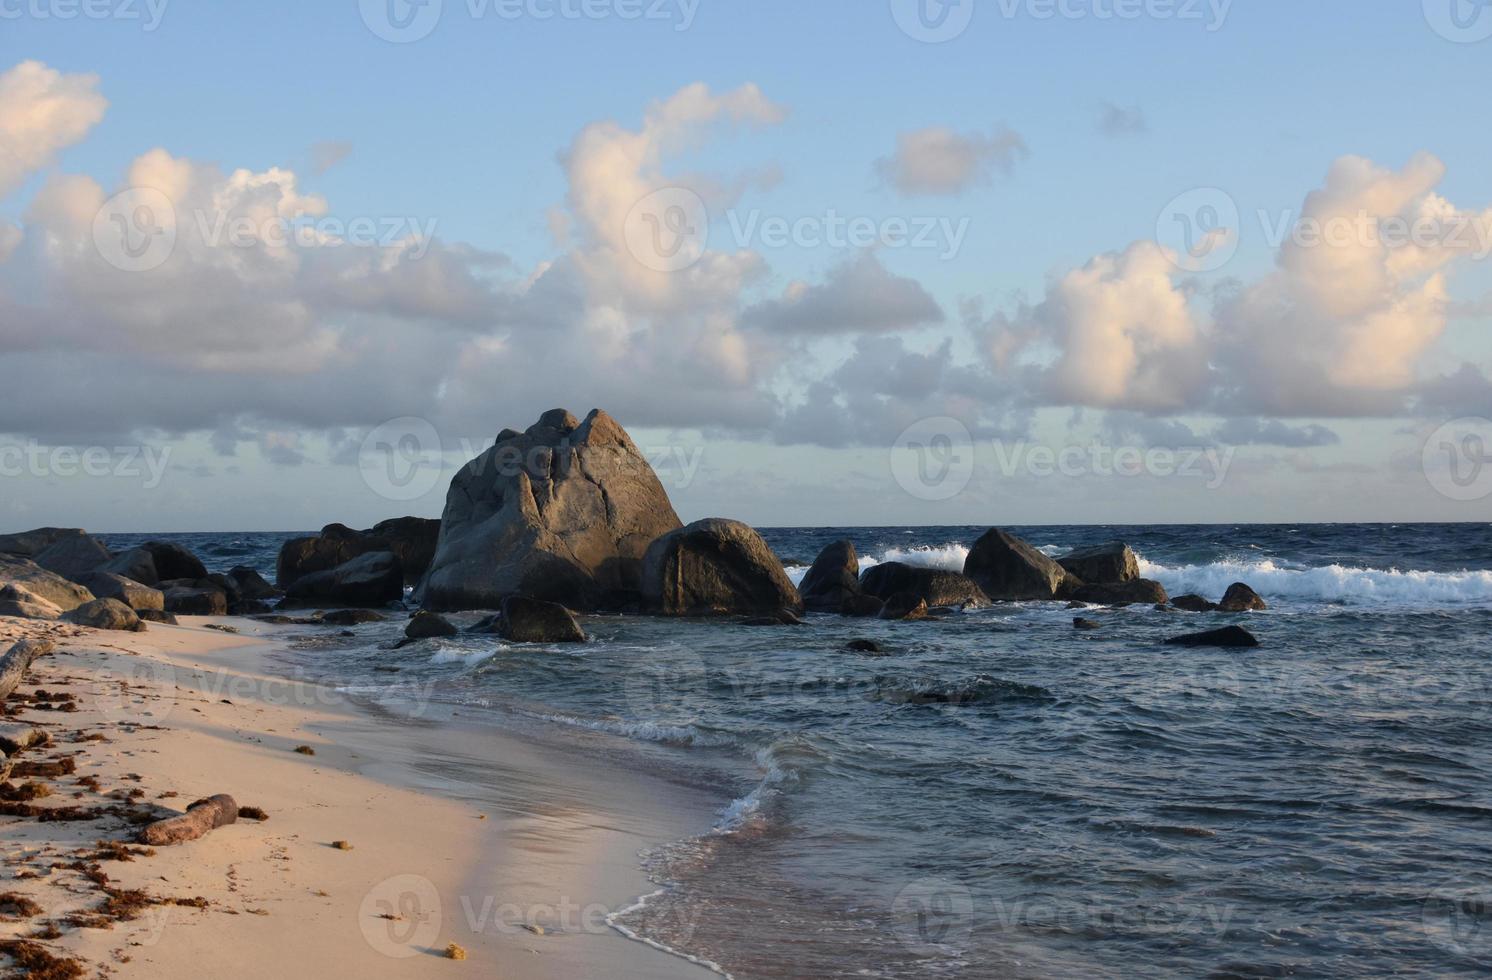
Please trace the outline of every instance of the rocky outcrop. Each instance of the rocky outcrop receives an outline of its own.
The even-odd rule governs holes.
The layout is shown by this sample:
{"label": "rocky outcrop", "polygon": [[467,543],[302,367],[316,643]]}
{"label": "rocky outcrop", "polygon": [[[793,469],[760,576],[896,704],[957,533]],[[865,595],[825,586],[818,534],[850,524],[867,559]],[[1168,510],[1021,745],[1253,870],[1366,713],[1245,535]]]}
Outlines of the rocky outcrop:
{"label": "rocky outcrop", "polygon": [[319,613],[308,619],[298,618],[290,621],[299,625],[320,625],[350,627],[386,621],[388,617],[380,613],[367,609],[341,609],[323,613]]}
{"label": "rocky outcrop", "polygon": [[151,555],[159,581],[178,579],[204,579],[209,575],[201,560],[180,544],[163,541],[150,541],[140,546]]}
{"label": "rocky outcrop", "polygon": [[706,519],[663,535],[646,550],[642,571],[642,596],[645,609],[658,614],[674,616],[704,616],[738,614],[775,614],[782,610],[801,613],[804,603],[784,571],[780,562],[755,530],[739,522],[722,519]]}
{"label": "rocky outcrop", "polygon": [[899,592],[887,598],[879,615],[879,619],[898,621],[914,621],[927,619],[929,609],[927,601],[915,592]]}
{"label": "rocky outcrop", "polygon": [[413,586],[426,574],[433,560],[438,543],[441,525],[440,520],[411,517],[400,517],[380,522],[364,534],[386,544],[382,550],[388,550],[399,558],[405,577],[405,585]]}
{"label": "rocky outcrop", "polygon": [[1221,612],[1236,613],[1255,611],[1265,611],[1268,607],[1264,600],[1250,587],[1243,583],[1235,583],[1228,588],[1218,607]]}
{"label": "rocky outcrop", "polygon": [[799,584],[798,589],[806,610],[838,613],[846,600],[861,593],[858,558],[853,544],[846,539],[832,543],[824,548]]}
{"label": "rocky outcrop", "polygon": [[453,478],[442,518],[438,548],[420,591],[424,607],[439,611],[497,608],[505,597],[519,594],[562,603],[575,609],[622,608],[635,603],[642,588],[644,555],[653,542],[681,525],[658,478],[622,427],[603,411],[593,411],[582,424],[564,410],[554,410],[521,435],[510,435],[470,462]]}
{"label": "rocky outcrop", "polygon": [[284,593],[264,579],[257,570],[247,566],[237,566],[228,572],[226,578],[231,583],[239,598],[244,601],[262,601],[278,598]]}
{"label": "rocky outcrop", "polygon": [[909,565],[898,562],[886,562],[868,568],[861,577],[860,585],[864,594],[878,597],[889,604],[892,597],[902,593],[915,595],[930,607],[985,606],[991,601],[975,582],[964,575],[940,569]]}
{"label": "rocky outcrop", "polygon": [[95,598],[86,588],[41,567],[28,559],[0,554],[0,586],[14,585],[57,606],[65,613]]}
{"label": "rocky outcrop", "polygon": [[115,599],[137,612],[144,610],[164,610],[164,596],[161,591],[116,574],[96,571],[80,577],[78,581],[97,597]]}
{"label": "rocky outcrop", "polygon": [[883,612],[884,602],[875,596],[861,594],[846,598],[840,607],[839,612],[841,616],[855,618],[872,618],[877,617]]}
{"label": "rocky outcrop", "polygon": [[1081,581],[1092,584],[1106,584],[1127,582],[1139,578],[1138,562],[1134,552],[1123,542],[1116,541],[1096,546],[1078,549],[1057,561],[1059,565]]}
{"label": "rocky outcrop", "polygon": [[412,641],[434,638],[450,637],[458,634],[457,628],[442,616],[426,611],[419,611],[408,623],[405,630],[405,637]]}
{"label": "rocky outcrop", "polygon": [[19,585],[10,584],[0,588],[0,616],[44,620],[57,620],[64,614],[62,609],[46,599],[33,593]]}
{"label": "rocky outcrop", "polygon": [[1259,647],[1260,641],[1251,633],[1242,627],[1232,626],[1221,629],[1173,637],[1165,641],[1167,645],[1194,647],[1206,646],[1232,648],[1244,648]]}
{"label": "rocky outcrop", "polygon": [[76,580],[107,562],[113,557],[100,540],[80,531],[77,535],[64,536],[36,555],[33,560],[41,567],[69,579]]}
{"label": "rocky outcrop", "polygon": [[362,555],[329,570],[310,573],[296,578],[286,591],[286,601],[304,603],[309,602],[353,606],[378,607],[403,598],[403,574],[398,560],[390,551]]}
{"label": "rocky outcrop", "polygon": [[77,625],[106,630],[129,631],[140,631],[143,625],[135,611],[123,603],[113,598],[101,598],[84,604],[65,614],[64,619]]}
{"label": "rocky outcrop", "polygon": [[1075,617],[1073,623],[1074,629],[1081,631],[1096,631],[1102,629],[1101,624],[1093,620],[1080,617]]}
{"label": "rocky outcrop", "polygon": [[116,555],[109,561],[98,566],[96,571],[120,576],[148,586],[159,585],[160,577],[151,552],[142,547],[129,550]]}
{"label": "rocky outcrop", "polygon": [[318,535],[291,539],[283,544],[277,560],[276,584],[286,591],[300,579],[306,576],[331,570],[365,554],[391,551],[387,543],[339,523],[326,525]]}
{"label": "rocky outcrop", "polygon": [[1060,565],[1021,539],[999,529],[992,529],[976,542],[965,561],[964,574],[971,578],[991,600],[1047,600],[1065,597],[1082,583]]}
{"label": "rocky outcrop", "polygon": [[71,537],[86,536],[86,531],[76,528],[56,528],[48,527],[12,534],[0,535],[0,554],[34,559],[39,554],[61,541]]}
{"label": "rocky outcrop", "polygon": [[1199,595],[1193,593],[1173,598],[1170,604],[1177,609],[1190,612],[1208,612],[1217,611],[1218,605]]}
{"label": "rocky outcrop", "polygon": [[503,601],[497,631],[501,637],[515,643],[586,643],[586,635],[572,613],[562,605],[522,596],[510,596]]}
{"label": "rocky outcrop", "polygon": [[164,597],[165,611],[177,615],[223,616],[228,614],[228,599],[224,592],[216,588],[201,588],[191,585],[176,585],[164,588]]}
{"label": "rocky outcrop", "polygon": [[1081,585],[1072,594],[1075,600],[1092,604],[1118,606],[1141,603],[1154,605],[1167,603],[1169,598],[1165,589],[1160,583],[1150,580],[1137,578],[1122,582]]}

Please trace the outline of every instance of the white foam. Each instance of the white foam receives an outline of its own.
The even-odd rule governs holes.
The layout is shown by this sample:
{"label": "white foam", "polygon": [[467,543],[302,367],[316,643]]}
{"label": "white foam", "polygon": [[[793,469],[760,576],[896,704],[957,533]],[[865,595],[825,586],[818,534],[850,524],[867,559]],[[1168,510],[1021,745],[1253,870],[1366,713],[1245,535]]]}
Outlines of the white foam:
{"label": "white foam", "polygon": [[634,722],[604,719],[589,719],[563,714],[537,714],[532,717],[549,722],[596,732],[619,735],[640,740],[673,745],[698,746],[728,746],[736,744],[736,740],[727,735],[704,732],[692,725],[672,725],[646,721]]}
{"label": "white foam", "polygon": [[796,772],[778,765],[771,747],[756,752],[756,762],[766,771],[763,779],[749,794],[734,800],[723,809],[713,831],[717,834],[731,834],[754,825],[761,819],[761,809],[778,791],[778,787],[786,783],[796,781],[798,777]]}
{"label": "white foam", "polygon": [[[962,571],[970,549],[962,543],[947,543],[940,545],[927,545],[903,548],[893,547],[878,556],[861,556],[858,561],[862,573],[867,569],[886,562],[898,562],[914,566],[935,568],[958,572]],[[799,585],[808,570],[808,566],[788,566],[785,570],[794,585]]]}
{"label": "white foam", "polygon": [[429,662],[434,665],[441,665],[455,663],[461,663],[467,667],[473,667],[495,656],[500,651],[496,649],[486,649],[474,652],[452,648],[442,648],[432,655]]}
{"label": "white foam", "polygon": [[720,965],[712,961],[686,953],[662,943],[640,935],[633,930],[620,924],[618,920],[627,915],[641,910],[647,906],[651,900],[666,894],[666,890],[660,889],[641,897],[632,905],[609,914],[605,920],[608,926],[630,940],[638,942],[696,965],[729,980],[733,980],[733,976]]}
{"label": "white foam", "polygon": [[1293,567],[1270,560],[1254,561],[1229,560],[1203,565],[1167,566],[1142,559],[1138,560],[1142,576],[1160,581],[1173,595],[1196,593],[1215,600],[1234,582],[1246,582],[1268,600],[1272,597],[1305,601],[1384,604],[1416,606],[1448,604],[1480,604],[1492,602],[1492,571],[1431,572],[1348,567],[1336,564],[1316,567]]}

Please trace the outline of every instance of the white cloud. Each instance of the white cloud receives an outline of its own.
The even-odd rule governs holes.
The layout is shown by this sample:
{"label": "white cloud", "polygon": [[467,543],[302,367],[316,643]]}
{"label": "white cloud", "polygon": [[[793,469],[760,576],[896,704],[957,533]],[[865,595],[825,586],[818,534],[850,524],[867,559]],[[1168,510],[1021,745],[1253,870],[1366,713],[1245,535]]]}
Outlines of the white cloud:
{"label": "white cloud", "polygon": [[904,195],[932,195],[955,196],[990,180],[994,171],[1010,174],[1016,162],[1030,155],[1027,146],[1019,134],[1002,125],[987,135],[979,133],[961,134],[945,127],[932,127],[898,135],[896,153],[877,161],[876,169],[884,180]]}
{"label": "white cloud", "polygon": [[58,152],[80,141],[103,116],[108,102],[95,91],[98,80],[94,75],[65,75],[37,61],[25,61],[0,75],[0,198],[11,193],[32,173],[52,163]]}

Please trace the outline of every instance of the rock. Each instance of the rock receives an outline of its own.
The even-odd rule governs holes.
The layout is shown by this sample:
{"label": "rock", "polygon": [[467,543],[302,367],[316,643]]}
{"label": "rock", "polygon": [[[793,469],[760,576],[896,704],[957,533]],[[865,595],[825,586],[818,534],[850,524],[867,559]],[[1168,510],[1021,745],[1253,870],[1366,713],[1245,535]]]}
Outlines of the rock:
{"label": "rock", "polygon": [[172,625],[178,625],[178,621],[175,615],[169,612],[146,609],[147,610],[137,610],[137,614],[142,621],[153,622]]}
{"label": "rock", "polygon": [[137,612],[147,609],[159,611],[164,610],[164,596],[161,591],[119,575],[100,571],[95,571],[79,577],[77,581],[89,589],[96,597],[116,599]]}
{"label": "rock", "polygon": [[799,584],[798,589],[806,609],[814,611],[838,612],[846,600],[861,593],[858,558],[853,544],[846,539],[832,543],[823,549]]}
{"label": "rock", "polygon": [[165,611],[179,615],[223,616],[228,614],[228,605],[226,593],[214,588],[203,588],[183,586],[165,588],[164,595]]}
{"label": "rock", "polygon": [[276,583],[282,589],[286,590],[300,579],[308,575],[329,571],[365,554],[390,551],[389,544],[365,532],[356,530],[335,522],[324,527],[318,535],[287,540],[282,546],[277,560]]}
{"label": "rock", "polygon": [[962,574],[944,570],[910,565],[898,562],[886,562],[867,569],[862,575],[860,584],[863,592],[886,601],[898,593],[912,593],[925,601],[928,606],[970,606],[981,607],[989,604],[989,599],[976,583]]}
{"label": "rock", "polygon": [[48,527],[12,534],[0,535],[0,554],[5,554],[32,559],[58,542],[71,537],[87,536],[87,532],[77,528],[54,528]]}
{"label": "rock", "polygon": [[233,586],[241,600],[268,600],[280,597],[283,593],[270,583],[256,570],[247,566],[236,566],[226,576]]}
{"label": "rock", "polygon": [[53,621],[60,619],[64,611],[55,604],[33,593],[21,586],[11,584],[0,588],[0,616]]}
{"label": "rock", "polygon": [[1059,565],[1077,578],[1088,583],[1116,583],[1127,582],[1140,577],[1136,555],[1124,542],[1114,541],[1101,545],[1078,549],[1058,560]]}
{"label": "rock", "polygon": [[419,611],[408,623],[405,630],[405,635],[408,639],[415,640],[456,636],[458,632],[457,628],[442,616],[428,611]]}
{"label": "rock", "polygon": [[452,481],[442,519],[439,546],[421,589],[424,607],[437,611],[496,608],[506,596],[519,594],[562,603],[577,609],[620,608],[636,603],[643,584],[643,559],[651,544],[681,525],[657,476],[621,426],[599,409],[572,429],[573,416],[558,410],[546,414],[524,434],[495,446],[467,464]]}
{"label": "rock", "polygon": [[99,629],[125,631],[138,631],[142,623],[133,609],[116,599],[103,597],[84,604],[65,614],[64,618],[73,624]]}
{"label": "rock", "polygon": [[1168,601],[1167,592],[1161,584],[1155,581],[1137,578],[1122,582],[1082,585],[1073,594],[1076,599],[1085,603],[1101,605],[1163,604]]}
{"label": "rock", "polygon": [[884,651],[880,644],[872,640],[866,639],[854,639],[849,641],[845,645],[845,649],[849,651],[872,654],[879,654]]}
{"label": "rock", "polygon": [[327,571],[314,572],[297,578],[287,590],[287,599],[299,602],[322,602],[346,606],[381,606],[403,599],[403,574],[398,560],[391,552],[378,552],[363,555]]}
{"label": "rock", "polygon": [[69,579],[76,580],[111,560],[112,555],[99,539],[84,533],[61,538],[35,556],[33,560],[41,567]]}
{"label": "rock", "polygon": [[342,609],[325,613],[311,622],[323,625],[346,627],[386,621],[387,617],[380,613],[367,609]]}
{"label": "rock", "polygon": [[856,595],[845,599],[840,608],[839,612],[841,616],[852,618],[874,618],[879,616],[884,606],[884,601],[874,596]]}
{"label": "rock", "polygon": [[1242,627],[1231,626],[1216,630],[1170,638],[1164,642],[1169,645],[1194,647],[1205,646],[1239,648],[1256,647],[1261,644],[1254,635]]}
{"label": "rock", "polygon": [[799,626],[804,625],[804,621],[791,610],[781,610],[775,615],[751,618],[742,621],[741,625],[758,627],[777,626]]}
{"label": "rock", "polygon": [[913,592],[901,592],[887,598],[879,615],[880,619],[887,620],[910,621],[927,619],[928,613],[928,605],[925,599]]}
{"label": "rock", "polygon": [[134,548],[116,555],[109,561],[99,566],[95,571],[103,573],[117,575],[153,588],[159,584],[160,578],[152,553],[144,548]]}
{"label": "rock", "polygon": [[1093,620],[1080,617],[1076,617],[1073,622],[1074,629],[1081,631],[1093,631],[1102,629],[1101,624]]}
{"label": "rock", "polygon": [[503,600],[498,632],[503,638],[515,643],[586,643],[586,635],[571,612],[562,605],[515,594]]}
{"label": "rock", "polygon": [[202,562],[186,548],[174,542],[150,541],[141,546],[151,555],[159,580],[180,579],[206,579],[208,574]]}
{"label": "rock", "polygon": [[706,519],[660,536],[646,551],[642,572],[642,599],[648,611],[673,616],[701,616],[739,614],[776,614],[785,609],[797,614],[803,611],[803,602],[779,561],[755,530],[740,522],[722,519]]}
{"label": "rock", "polygon": [[966,560],[964,571],[992,600],[1046,600],[1067,597],[1081,582],[1060,565],[1024,541],[999,529],[992,529],[977,541]]}
{"label": "rock", "polygon": [[385,550],[392,551],[399,559],[404,573],[406,585],[413,586],[426,574],[433,560],[438,543],[441,526],[441,520],[401,517],[381,522],[365,533],[386,544]]}
{"label": "rock", "polygon": [[500,613],[487,616],[471,626],[466,631],[466,633],[495,635],[500,632],[502,618]]}
{"label": "rock", "polygon": [[39,566],[27,559],[10,556],[0,555],[0,585],[16,585],[30,593],[55,605],[65,613],[95,598],[87,589]]}
{"label": "rock", "polygon": [[1264,600],[1250,587],[1243,583],[1235,583],[1228,588],[1218,608],[1222,612],[1236,613],[1251,611],[1265,611],[1268,607]]}
{"label": "rock", "polygon": [[1171,605],[1180,610],[1199,613],[1217,611],[1218,605],[1201,596],[1193,594],[1182,595],[1171,600]]}

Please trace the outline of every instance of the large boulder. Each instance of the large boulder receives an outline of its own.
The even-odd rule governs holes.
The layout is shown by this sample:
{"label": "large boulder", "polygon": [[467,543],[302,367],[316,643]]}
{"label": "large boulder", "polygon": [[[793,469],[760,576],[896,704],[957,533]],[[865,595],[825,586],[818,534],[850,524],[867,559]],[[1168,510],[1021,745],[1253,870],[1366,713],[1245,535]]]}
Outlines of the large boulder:
{"label": "large boulder", "polygon": [[832,543],[824,548],[799,584],[798,589],[806,608],[813,611],[838,612],[846,600],[861,593],[858,556],[853,545],[848,539]]}
{"label": "large boulder", "polygon": [[1024,541],[1000,529],[992,529],[980,538],[972,548],[965,562],[964,571],[992,600],[1046,600],[1065,597],[1082,582],[1060,565]]}
{"label": "large boulder", "polygon": [[1186,594],[1172,599],[1171,604],[1177,609],[1190,612],[1212,612],[1218,610],[1218,605],[1199,595],[1193,594]]}
{"label": "large boulder", "polygon": [[501,616],[497,626],[498,635],[511,642],[522,643],[586,643],[586,635],[571,612],[562,605],[538,600],[525,596],[508,596],[502,603]]}
{"label": "large boulder", "polygon": [[84,604],[65,614],[64,619],[77,625],[106,630],[129,631],[140,631],[141,621],[135,611],[123,603],[113,598],[100,598]]}
{"label": "large boulder", "polygon": [[956,606],[987,606],[990,600],[977,584],[964,575],[946,570],[910,565],[898,562],[885,562],[871,567],[862,574],[860,584],[864,594],[874,596],[889,604],[892,597],[904,593],[914,595],[926,602],[929,607]]}
{"label": "large boulder", "polygon": [[424,606],[439,611],[498,608],[505,597],[518,594],[562,603],[573,609],[620,608],[636,602],[642,585],[644,555],[653,542],[681,525],[656,474],[622,427],[603,411],[593,411],[582,424],[564,410],[554,410],[521,435],[505,431],[503,439],[467,465],[452,479],[442,519],[439,542],[430,570],[420,587]]}
{"label": "large boulder", "polygon": [[1103,584],[1129,582],[1139,577],[1138,559],[1128,545],[1120,541],[1115,541],[1100,545],[1078,549],[1058,560],[1058,564],[1084,583]]}
{"label": "large boulder", "polygon": [[880,620],[913,621],[926,619],[930,609],[926,600],[914,592],[909,591],[896,593],[887,598],[879,615]]}
{"label": "large boulder", "polygon": [[160,541],[150,541],[140,546],[151,555],[159,581],[177,579],[205,579],[208,573],[202,562],[185,547],[174,542]]}
{"label": "large boulder", "polygon": [[329,571],[366,554],[390,551],[388,543],[365,532],[356,530],[335,522],[324,527],[318,535],[291,539],[283,544],[277,560],[276,581],[281,589],[288,589],[299,579],[312,574]]}
{"label": "large boulder", "polygon": [[646,551],[642,572],[642,598],[648,611],[674,616],[702,616],[732,614],[775,614],[785,609],[795,613],[803,612],[803,601],[782,568],[781,563],[754,529],[739,522],[722,519],[706,519],[660,536]]}
{"label": "large boulder", "polygon": [[270,584],[256,569],[246,566],[238,566],[229,571],[226,576],[240,600],[249,601],[259,601],[278,598],[283,594],[281,590]]}
{"label": "large boulder", "polygon": [[1243,583],[1235,583],[1229,587],[1218,606],[1219,611],[1233,613],[1253,611],[1265,611],[1268,607],[1264,600],[1250,587]]}
{"label": "large boulder", "polygon": [[113,556],[99,539],[85,533],[63,537],[36,555],[33,560],[41,567],[69,579],[76,580],[109,561]]}
{"label": "large boulder", "polygon": [[187,585],[167,587],[163,592],[165,611],[177,615],[223,616],[228,614],[228,599],[224,592],[216,588],[202,588]]}
{"label": "large boulder", "polygon": [[34,559],[39,554],[56,544],[69,538],[86,537],[88,532],[77,528],[59,528],[50,527],[10,534],[0,535],[0,554],[4,554]]}
{"label": "large boulder", "polygon": [[405,637],[411,640],[449,637],[458,635],[458,629],[445,618],[437,614],[422,610],[410,619],[405,630]]}
{"label": "large boulder", "polygon": [[87,587],[96,597],[116,599],[137,612],[144,610],[164,611],[164,596],[161,591],[116,574],[98,571],[79,577],[78,582]]}
{"label": "large boulder", "polygon": [[1166,644],[1175,646],[1198,647],[1251,648],[1260,646],[1260,641],[1251,633],[1242,627],[1231,626],[1221,629],[1173,637],[1166,640]]}
{"label": "large boulder", "polygon": [[1073,599],[1090,604],[1117,606],[1142,603],[1154,605],[1167,603],[1169,599],[1168,593],[1158,581],[1137,578],[1126,581],[1083,585],[1072,593]]}
{"label": "large boulder", "polygon": [[403,595],[403,575],[398,559],[389,551],[363,555],[327,571],[315,572],[298,578],[287,590],[287,599],[293,602],[308,602],[369,607],[381,606],[401,599]]}
{"label": "large boulder", "polygon": [[96,571],[121,576],[148,586],[157,586],[161,579],[151,552],[142,547],[116,554],[111,560],[98,566]]}
{"label": "large boulder", "polygon": [[96,598],[89,590],[39,566],[27,559],[0,554],[0,585],[16,585],[60,608],[64,613]]}
{"label": "large boulder", "polygon": [[440,520],[411,517],[400,517],[381,522],[365,533],[385,543],[386,548],[398,557],[404,572],[406,585],[415,585],[427,572],[433,560],[438,543],[441,524]]}
{"label": "large boulder", "polygon": [[0,616],[55,621],[63,615],[62,609],[46,599],[33,593],[19,585],[11,584],[0,587]]}

